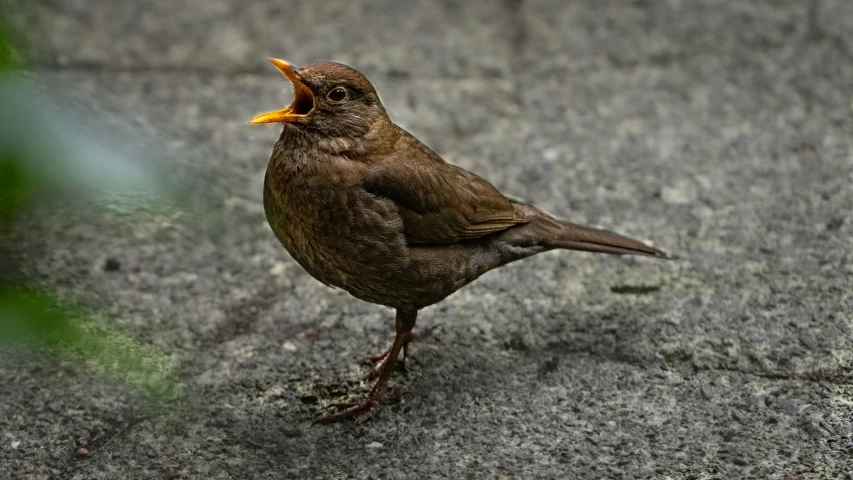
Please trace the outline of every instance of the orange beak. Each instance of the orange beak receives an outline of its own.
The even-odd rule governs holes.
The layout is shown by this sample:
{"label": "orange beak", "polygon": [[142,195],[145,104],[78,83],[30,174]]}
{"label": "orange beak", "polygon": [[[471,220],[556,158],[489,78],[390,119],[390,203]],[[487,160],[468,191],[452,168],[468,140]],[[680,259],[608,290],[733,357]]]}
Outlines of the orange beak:
{"label": "orange beak", "polygon": [[254,124],[277,123],[294,123],[305,117],[313,111],[314,105],[314,96],[312,92],[301,79],[294,66],[288,62],[279,59],[269,58],[268,60],[287,78],[292,82],[294,89],[294,102],[288,107],[255,116],[249,123]]}

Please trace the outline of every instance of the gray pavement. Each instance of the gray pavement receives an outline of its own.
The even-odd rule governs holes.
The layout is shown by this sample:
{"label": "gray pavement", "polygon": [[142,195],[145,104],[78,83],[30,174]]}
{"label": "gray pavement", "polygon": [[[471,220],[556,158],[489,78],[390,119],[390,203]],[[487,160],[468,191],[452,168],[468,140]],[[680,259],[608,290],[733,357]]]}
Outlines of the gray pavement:
{"label": "gray pavement", "polygon": [[[164,219],[156,215],[132,221],[118,209],[55,209],[27,220],[15,235],[26,247],[24,269],[62,297],[99,306],[103,320],[156,346],[179,365],[187,402],[154,403],[132,387],[40,353],[5,352],[0,367],[0,473],[15,478],[321,478],[851,478],[853,468],[853,6],[848,0],[742,2],[737,0],[607,1],[510,0],[502,2],[310,2],[167,0],[112,2],[43,0],[16,10],[9,21],[35,38],[28,55],[41,80],[85,124],[112,124],[134,133],[139,144],[167,152],[150,161],[206,203]],[[266,225],[261,204],[262,175],[279,128],[247,126],[252,115],[289,103],[289,84],[263,59],[271,55],[299,63],[337,59],[360,69],[374,82],[392,117],[447,159],[487,178],[504,192],[577,222],[601,225],[643,239],[682,256],[677,263],[552,251],[491,273],[420,315],[419,326],[438,326],[432,339],[414,346],[412,371],[391,383],[411,393],[403,404],[386,408],[366,425],[311,426],[326,404],[361,395],[370,387],[360,357],[383,350],[390,340],[393,313],[315,282],[290,259]],[[91,445],[90,456],[74,456],[78,445]]]}

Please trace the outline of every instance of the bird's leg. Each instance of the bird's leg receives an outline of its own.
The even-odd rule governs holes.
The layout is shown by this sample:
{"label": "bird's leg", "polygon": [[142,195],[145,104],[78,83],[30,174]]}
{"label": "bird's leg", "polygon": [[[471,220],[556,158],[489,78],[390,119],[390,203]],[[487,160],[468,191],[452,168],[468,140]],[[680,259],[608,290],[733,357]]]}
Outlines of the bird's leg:
{"label": "bird's leg", "polygon": [[396,321],[396,334],[391,347],[385,356],[386,358],[381,364],[376,382],[366,398],[357,403],[341,404],[332,405],[339,411],[327,415],[321,418],[317,423],[331,423],[352,417],[357,417],[357,423],[362,423],[368,420],[380,405],[397,402],[402,398],[400,393],[388,393],[387,384],[395,365],[400,351],[409,340],[416,321],[417,311],[407,311],[397,310]]}
{"label": "bird's leg", "polygon": [[[408,351],[409,344],[414,341],[421,341],[430,337],[436,327],[434,326],[415,333],[410,333],[404,342],[402,348],[403,356],[400,365],[401,370],[407,372],[408,360],[409,356]],[[394,345],[379,356],[366,357],[365,360],[375,364],[369,375],[369,379],[373,379],[378,377],[384,365],[387,361]]]}

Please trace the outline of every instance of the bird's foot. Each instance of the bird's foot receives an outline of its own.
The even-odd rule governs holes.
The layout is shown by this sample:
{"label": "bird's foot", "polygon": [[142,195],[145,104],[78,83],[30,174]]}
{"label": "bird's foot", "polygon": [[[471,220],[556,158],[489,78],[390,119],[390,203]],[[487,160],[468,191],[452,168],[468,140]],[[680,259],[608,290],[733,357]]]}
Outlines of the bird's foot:
{"label": "bird's foot", "polygon": [[352,417],[356,417],[356,423],[361,424],[368,420],[381,405],[398,402],[402,399],[403,393],[388,393],[387,384],[395,365],[400,352],[409,341],[412,328],[414,327],[417,311],[407,311],[397,310],[396,333],[391,348],[381,357],[378,374],[378,379],[365,399],[357,403],[342,403],[331,406],[338,411],[325,415],[314,423],[333,423]]}
{"label": "bird's foot", "polygon": [[[410,334],[404,343],[402,348],[403,354],[402,360],[399,363],[400,370],[407,374],[408,370],[408,349],[409,343],[413,341],[418,342],[431,337],[437,326],[433,326],[424,329],[417,333]],[[391,348],[379,356],[364,357],[363,361],[368,361],[374,364],[368,377],[370,379],[374,379],[378,377],[388,361]]]}
{"label": "bird's foot", "polygon": [[383,387],[370,392],[366,398],[358,402],[334,403],[329,406],[337,411],[328,414],[315,421],[314,423],[325,424],[335,423],[355,416],[357,425],[361,425],[371,418],[377,409],[381,406],[387,404],[399,403],[405,394],[404,392],[394,392],[390,393]]}
{"label": "bird's foot", "polygon": [[[374,379],[378,378],[385,366],[389,359],[389,352],[384,352],[386,353],[380,356],[368,357],[365,360],[372,362],[374,365],[371,370],[368,376],[368,379]],[[405,356],[399,363],[399,367],[403,372],[407,372],[406,358]]]}

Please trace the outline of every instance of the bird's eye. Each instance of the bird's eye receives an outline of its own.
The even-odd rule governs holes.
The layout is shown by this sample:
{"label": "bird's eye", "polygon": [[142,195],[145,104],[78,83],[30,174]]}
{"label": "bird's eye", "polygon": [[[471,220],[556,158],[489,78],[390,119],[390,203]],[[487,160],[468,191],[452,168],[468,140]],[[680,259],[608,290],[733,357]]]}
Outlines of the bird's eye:
{"label": "bird's eye", "polygon": [[328,99],[334,102],[341,102],[346,99],[347,93],[345,89],[341,87],[337,87],[330,91],[328,95],[327,94]]}

